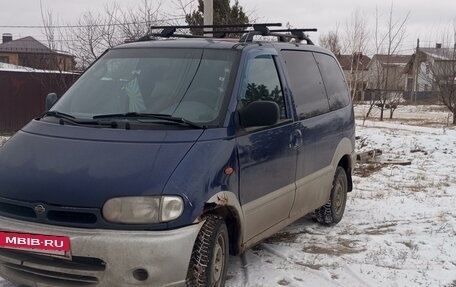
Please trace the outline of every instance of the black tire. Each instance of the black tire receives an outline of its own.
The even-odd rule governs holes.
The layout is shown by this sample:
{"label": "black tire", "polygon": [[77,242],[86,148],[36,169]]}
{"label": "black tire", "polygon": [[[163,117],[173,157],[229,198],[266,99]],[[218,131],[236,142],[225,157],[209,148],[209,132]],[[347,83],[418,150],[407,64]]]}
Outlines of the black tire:
{"label": "black tire", "polygon": [[347,176],[345,171],[342,167],[338,166],[336,170],[335,176],[333,182],[329,201],[325,205],[318,209],[314,213],[316,221],[322,224],[327,225],[336,224],[341,221],[344,213],[346,204],[348,187],[348,183]]}
{"label": "black tire", "polygon": [[224,221],[223,218],[213,215],[209,215],[206,219],[199,233],[195,242],[189,266],[186,285],[189,287],[225,287],[226,273],[228,264],[229,254],[229,243],[228,230]]}

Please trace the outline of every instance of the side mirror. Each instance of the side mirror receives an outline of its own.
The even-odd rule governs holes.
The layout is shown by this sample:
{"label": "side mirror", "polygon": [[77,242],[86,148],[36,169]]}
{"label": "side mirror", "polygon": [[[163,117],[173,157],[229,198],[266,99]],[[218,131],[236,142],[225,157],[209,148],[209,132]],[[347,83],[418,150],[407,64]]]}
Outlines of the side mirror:
{"label": "side mirror", "polygon": [[280,118],[280,110],[278,104],[272,101],[254,101],[249,104],[243,108],[239,111],[240,122],[241,126],[245,128],[249,127],[262,126],[267,126],[276,124]]}
{"label": "side mirror", "polygon": [[57,94],[55,93],[50,93],[46,96],[45,103],[45,107],[46,111],[49,111],[56,102],[57,102],[58,98]]}

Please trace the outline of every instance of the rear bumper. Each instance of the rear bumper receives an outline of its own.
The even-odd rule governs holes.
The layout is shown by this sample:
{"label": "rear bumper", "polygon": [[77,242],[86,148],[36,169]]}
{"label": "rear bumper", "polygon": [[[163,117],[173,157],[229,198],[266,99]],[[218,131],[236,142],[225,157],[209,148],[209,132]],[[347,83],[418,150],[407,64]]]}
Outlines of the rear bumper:
{"label": "rear bumper", "polygon": [[[0,230],[25,233],[65,236],[69,236],[71,245],[72,261],[57,259],[31,253],[13,251],[6,249],[0,249],[0,276],[14,283],[40,287],[59,286],[120,286],[124,287],[135,286],[184,286],[189,262],[194,243],[202,223],[174,230],[164,231],[136,231],[94,230],[60,227],[26,222],[3,217],[0,217]],[[148,279],[141,281],[134,278],[133,271],[141,268],[147,271]]]}

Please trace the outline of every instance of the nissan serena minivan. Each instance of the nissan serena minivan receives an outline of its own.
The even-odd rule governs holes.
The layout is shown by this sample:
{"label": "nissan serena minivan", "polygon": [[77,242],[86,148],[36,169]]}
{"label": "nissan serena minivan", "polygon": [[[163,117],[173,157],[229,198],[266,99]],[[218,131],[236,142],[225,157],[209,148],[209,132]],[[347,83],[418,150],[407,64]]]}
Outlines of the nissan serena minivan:
{"label": "nissan serena minivan", "polygon": [[[162,27],[162,33],[148,35],[141,41],[121,45],[105,52],[56,103],[52,94],[47,99],[49,110],[25,126],[0,148],[0,276],[16,284],[31,286],[224,286],[229,254],[239,254],[307,214],[312,213],[317,221],[328,226],[342,220],[348,192],[352,190],[355,130],[353,108],[346,81],[337,60],[331,52],[314,45],[302,30],[272,30],[266,25],[253,25],[253,30],[245,32],[241,39],[225,39],[217,32],[210,38],[175,34],[177,27]],[[257,35],[275,37],[278,41],[253,39]]]}

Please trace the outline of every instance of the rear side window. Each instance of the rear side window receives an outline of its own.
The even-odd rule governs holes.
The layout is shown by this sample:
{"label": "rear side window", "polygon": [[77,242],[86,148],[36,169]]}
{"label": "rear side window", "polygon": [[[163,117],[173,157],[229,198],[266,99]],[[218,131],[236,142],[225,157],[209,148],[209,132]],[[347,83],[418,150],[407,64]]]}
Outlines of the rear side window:
{"label": "rear side window", "polygon": [[243,80],[243,89],[241,98],[242,108],[255,101],[272,101],[278,104],[280,111],[281,119],[287,118],[286,114],[285,103],[281,84],[274,59],[272,55],[261,55],[249,61],[244,79]]}
{"label": "rear side window", "polygon": [[326,89],[329,100],[331,110],[335,110],[346,106],[350,103],[350,99],[347,86],[343,75],[341,70],[339,66],[334,58],[328,55],[318,53],[314,53],[315,56],[320,68],[322,74]]}
{"label": "rear side window", "polygon": [[298,116],[301,120],[319,115],[328,112],[329,110],[328,98],[327,98],[321,75],[313,55],[311,52],[285,50],[282,53],[286,66],[290,80],[295,103]]}

